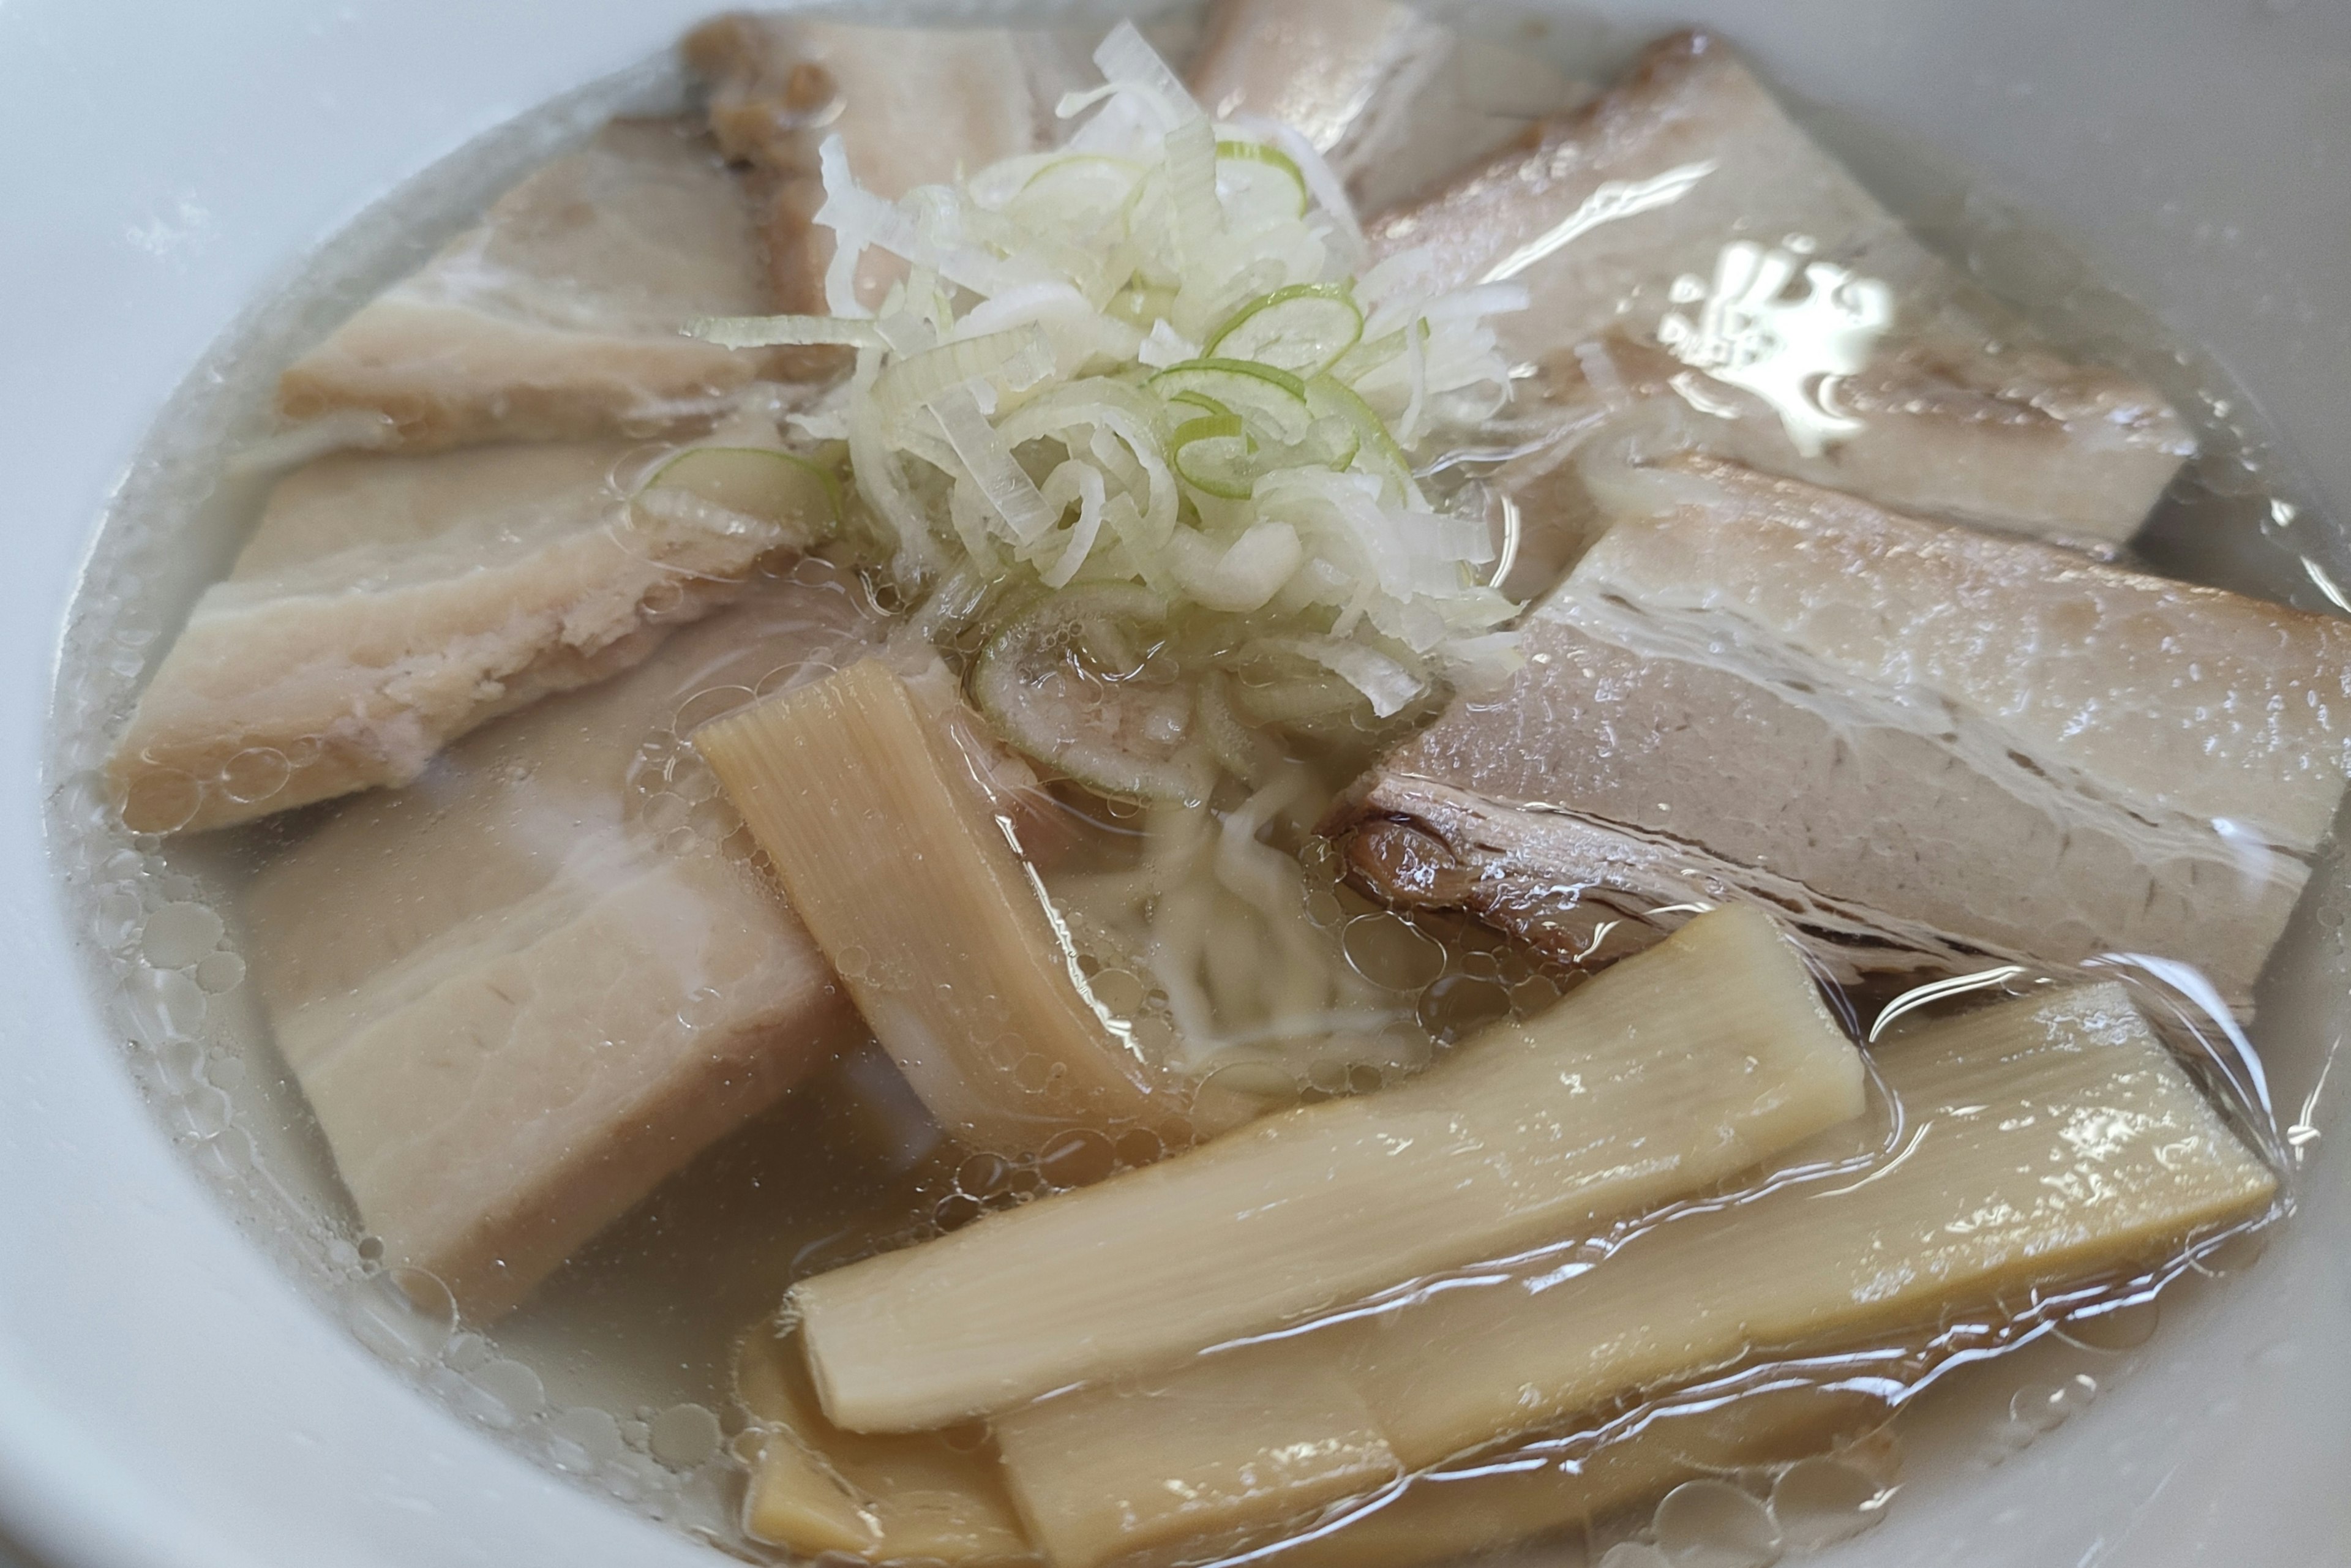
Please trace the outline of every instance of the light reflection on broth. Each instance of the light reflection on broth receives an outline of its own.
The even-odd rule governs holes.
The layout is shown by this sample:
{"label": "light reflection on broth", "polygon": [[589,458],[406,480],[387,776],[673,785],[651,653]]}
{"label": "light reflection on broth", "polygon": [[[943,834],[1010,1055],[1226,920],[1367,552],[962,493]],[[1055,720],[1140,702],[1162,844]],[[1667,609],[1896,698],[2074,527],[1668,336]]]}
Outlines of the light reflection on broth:
{"label": "light reflection on broth", "polygon": [[[621,323],[499,287],[394,291],[401,310],[456,302],[482,320],[379,315],[292,412],[323,422],[278,432],[271,384],[343,318],[612,112],[673,110],[681,85],[666,66],[552,107],[394,195],[284,299],[255,315],[161,423],[77,605],[59,704],[73,892],[150,1096],[208,1178],[378,1355],[545,1461],[732,1552],[782,1562],[788,1544],[882,1560],[1421,1563],[1540,1537],[1608,1565],[1768,1560],[1867,1529],[1913,1463],[2006,1462],[2160,1353],[2159,1320],[2250,1265],[2316,1136],[2314,1071],[2296,1057],[2308,977],[2337,973],[2340,876],[2315,825],[2300,838],[2249,812],[2164,824],[2212,839],[2234,882],[2273,886],[2249,937],[2227,888],[2189,907],[2171,948],[1959,931],[1883,889],[1813,887],[1708,821],[1703,791],[1655,800],[1654,822],[1569,779],[1557,755],[1540,798],[1427,763],[1406,780],[1493,808],[1607,831],[1683,857],[1671,876],[1591,873],[1549,840],[1509,842],[1370,790],[1447,693],[1436,644],[1357,643],[1423,684],[1389,702],[1361,659],[1217,607],[1232,580],[1201,575],[1190,619],[1100,611],[1046,624],[1044,663],[1013,672],[1047,734],[1008,720],[985,668],[1046,596],[912,567],[858,512],[883,509],[841,464],[871,440],[791,379],[746,394],[752,377],[836,374],[843,350],[805,342],[734,358],[647,327],[781,308],[828,309],[822,269],[793,270],[819,200],[811,120],[878,140],[911,110],[856,91],[872,58],[836,30],[820,113],[789,107],[814,89],[727,52],[769,42],[709,42],[719,137],[736,173],[691,139],[641,119],[576,179],[570,216],[512,207],[517,245],[577,222],[614,223]],[[1531,595],[1575,564],[1599,525],[1660,527],[1675,507],[1726,509],[1690,449],[1830,490],[2040,533],[2123,563],[2308,607],[2341,609],[2342,552],[2322,520],[2272,495],[2245,403],[2017,215],[1920,156],[1876,141],[1862,172],[1926,243],[1835,188],[1817,214],[1844,231],[1746,233],[1765,179],[1719,214],[1686,160],[1663,186],[1604,182],[1467,282],[1531,278],[1535,309],[1497,317],[1516,395],[1437,431],[1391,476],[1432,528],[1511,518],[1510,547],[1461,558]],[[1505,1040],[1627,988],[1715,912],[1762,899],[1823,988],[1823,1027],[1869,1046],[1867,1113],[1793,1131],[1725,1169],[1557,1223],[1537,1239],[1468,1249],[1264,1322],[1245,1312],[1156,1358],[1063,1375],[903,1427],[842,1428],[847,1356],[821,1309],[875,1260],[962,1256],[1041,1217],[1094,1211],[1143,1172],[1171,1194],[1242,1124],[1332,1126],[1346,1108],[1465,1076]],[[885,656],[926,716],[943,727],[949,785],[979,791],[1041,890],[1065,977],[1121,1050],[1148,1109],[1097,1115],[1013,1009],[1001,1040],[1012,1133],[942,1132],[952,1122],[903,1032],[884,1020],[885,998],[934,988],[886,934],[845,946],[755,810],[739,810],[736,767],[695,745]],[[374,728],[173,750],[159,740],[110,800],[96,780],[172,628],[204,583],[221,578],[274,482],[339,445],[405,439],[401,455],[326,458],[381,474],[506,461],[470,442],[603,436],[587,521],[418,501],[388,531],[329,539],[348,512],[236,569],[250,601],[288,623],[338,572],[368,593],[614,543],[647,580],[594,645],[570,641],[582,611]],[[1894,1269],[1841,1296],[1778,1280],[1764,1306],[1672,1285],[1683,1252],[1859,1267],[1834,1249],[1833,1216],[1909,1202],[1915,1162],[1971,1180],[1968,1162],[2038,1136],[2036,1113],[2072,1161],[2043,1185],[2098,1217],[2100,1164],[2189,1171],[2133,1216],[2135,1244],[2040,1275],[1965,1239],[2032,1218],[2004,1188],[1942,1221],[1952,1291],[1917,1291]],[[2022,401],[2064,435],[2107,417],[2116,455],[2032,457],[2043,488],[1886,481],[1873,442],[1933,454],[1991,437],[1985,332],[2015,327]],[[374,383],[353,368],[402,332],[495,340],[525,317],[559,361],[644,351],[595,399]],[[2113,1083],[2053,1080],[1969,1144],[2001,1082],[1955,1044],[2099,980],[2143,1038],[2103,1013],[2082,1038],[2116,1054]],[[1249,83],[1218,62],[1219,26],[1190,68],[1228,144],[1219,199],[1258,201],[1250,169],[1304,161],[1301,204],[1330,177],[1361,194],[1393,130],[1332,123],[1306,152],[1247,119]],[[1699,622],[1680,587],[1628,569],[1608,591],[1656,591],[1656,642],[1611,643],[1637,663],[1783,636],[1781,692],[1808,713],[1879,699],[1794,621]],[[1530,1380],[1495,1413],[1475,1407],[1479,1355],[1582,1302],[1547,1345],[1612,1312],[1685,1342],[1489,1371]],[[1274,442],[1228,403],[1244,382],[1198,383],[1184,527],[1257,503],[1217,486]],[[950,483],[987,474],[943,407],[905,503],[939,518],[942,549],[993,526]],[[637,230],[593,209],[647,159],[743,194],[744,234],[705,199]],[[973,46],[1044,104],[1100,77],[1063,36]],[[1551,651],[1428,733],[1465,716],[1542,745]],[[1389,17],[1445,65],[1430,123],[1458,124],[1490,47]],[[1077,738],[1154,778],[1204,768],[1195,798],[1122,799]],[[1356,406],[1405,429],[1434,394],[1370,363]],[[1541,334],[1565,319],[1580,266],[1620,289],[1568,352]],[[1583,98],[1572,72],[1516,78],[1498,102],[1529,120]],[[976,120],[966,172],[1047,144],[1027,122]],[[779,517],[846,507],[828,559],[793,564]],[[1473,201],[1369,225],[1375,246],[1478,221]],[[1666,261],[1635,246],[1631,219],[1689,217],[1698,248]],[[1461,1145],[1458,1170],[1543,1168],[1536,1146]],[[1113,493],[1140,469],[1052,427],[1071,467],[1098,465]],[[1776,113],[1736,83],[1702,106],[1735,129]],[[1081,521],[1105,478],[1029,485]],[[1185,307],[1137,283],[1117,308],[1165,327]],[[1721,43],[1667,47],[1642,69],[1670,79],[1677,50],[1718,69]],[[2165,483],[2175,406],[2201,454]],[[995,994],[885,1005],[958,1020]],[[476,1118],[465,1150],[400,1114]],[[938,287],[902,267],[869,265],[855,287]],[[2240,1021],[2305,873],[2317,883]],[[1804,128],[1840,154],[1860,143],[1831,110]],[[1636,725],[1593,747],[1603,761],[1651,743]],[[975,417],[1008,416],[1023,388],[977,395]],[[622,276],[628,244],[646,246],[655,283]],[[1379,479],[1369,442],[1334,467]],[[732,454],[680,477],[681,451]]]}

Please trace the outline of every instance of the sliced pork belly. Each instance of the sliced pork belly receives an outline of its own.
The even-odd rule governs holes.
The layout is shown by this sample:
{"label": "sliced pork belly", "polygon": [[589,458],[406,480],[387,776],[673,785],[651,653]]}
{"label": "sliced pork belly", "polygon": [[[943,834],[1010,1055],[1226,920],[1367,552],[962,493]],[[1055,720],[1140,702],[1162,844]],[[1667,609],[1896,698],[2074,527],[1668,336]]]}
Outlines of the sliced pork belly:
{"label": "sliced pork belly", "polygon": [[1470,908],[1569,957],[1606,940],[1637,944],[1705,903],[1756,897],[1791,914],[1833,973],[1970,967],[1991,959],[2055,967],[2113,951],[2156,956],[2200,967],[2231,1006],[2243,1009],[2343,795],[2351,729],[2351,625],[2096,564],[2047,547],[1893,515],[1855,498],[1688,456],[1650,472],[1649,515],[1617,522],[1525,623],[1526,666],[1499,700],[1463,701],[1364,780],[1339,821],[1353,875],[1391,900]]}
{"label": "sliced pork belly", "polygon": [[1661,41],[1607,94],[1419,203],[1392,210],[1368,228],[1376,255],[1426,247],[1447,284],[1516,277],[1531,289],[1532,308],[1500,321],[1508,349],[1536,370],[1519,397],[1527,433],[1539,437],[1659,398],[1674,401],[1698,448],[1914,512],[2070,540],[2119,542],[2133,534],[2194,443],[2161,394],[2113,370],[2069,363],[1930,252],[1792,122],[1718,37],[1692,32]]}
{"label": "sliced pork belly", "polygon": [[366,1226],[384,1241],[388,1260],[433,1271],[473,1316],[504,1311],[581,1243],[710,1142],[759,1111],[862,1030],[820,953],[747,855],[747,840],[682,734],[754,694],[854,660],[879,633],[850,582],[805,562],[790,580],[757,589],[742,605],[681,633],[623,678],[552,700],[457,745],[411,788],[353,800],[258,875],[246,902],[254,970],[280,1047],[308,1097]]}
{"label": "sliced pork belly", "polygon": [[758,242],[745,193],[707,137],[682,120],[615,121],[582,148],[534,173],[494,204],[481,225],[457,237],[420,271],[368,305],[281,378],[280,412],[297,422],[340,414],[381,416],[372,442],[422,449],[501,439],[558,440],[659,433],[712,416],[756,376],[761,360],[680,336],[680,326],[692,316],[756,313],[768,307]]}
{"label": "sliced pork belly", "polygon": [[814,522],[765,520],[709,505],[634,505],[618,486],[613,470],[630,449],[619,444],[555,444],[465,450],[423,456],[336,455],[281,480],[229,577],[205,591],[151,682],[109,766],[115,799],[135,831],[216,828],[354,790],[413,779],[442,745],[486,720],[545,695],[600,680],[643,659],[672,628],[726,601],[760,556],[809,544]]}
{"label": "sliced pork belly", "polygon": [[[776,309],[824,313],[824,275],[833,252],[831,235],[812,223],[825,198],[817,163],[820,141],[837,133],[859,183],[886,198],[1060,141],[1061,128],[1054,111],[1063,93],[1098,85],[1101,77],[1074,37],[1053,32],[877,26],[783,14],[738,14],[717,17],[690,33],[682,46],[688,65],[708,83],[710,125],[727,158],[753,167]],[[890,257],[870,251],[861,265],[856,286],[865,305],[878,306],[900,270]],[[831,359],[804,352],[798,361],[803,370]]]}
{"label": "sliced pork belly", "polygon": [[1395,0],[1217,0],[1188,80],[1203,107],[1220,120],[1248,113],[1284,122],[1301,133],[1331,164],[1361,210],[1377,211],[1415,195],[1468,162],[1486,157],[1525,131],[1536,117],[1560,112],[1582,95],[1581,88],[1539,54],[1463,35]]}

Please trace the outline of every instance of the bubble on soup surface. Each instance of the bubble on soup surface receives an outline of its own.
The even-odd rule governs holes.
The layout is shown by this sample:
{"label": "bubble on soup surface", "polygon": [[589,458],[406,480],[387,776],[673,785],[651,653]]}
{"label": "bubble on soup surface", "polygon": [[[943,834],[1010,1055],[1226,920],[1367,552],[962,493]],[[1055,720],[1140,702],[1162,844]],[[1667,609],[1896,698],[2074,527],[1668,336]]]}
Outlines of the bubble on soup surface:
{"label": "bubble on soup surface", "polygon": [[1294,1072],[1280,1061],[1245,1057],[1211,1064],[1202,1080],[1203,1092],[1229,1092],[1273,1103],[1295,1098],[1300,1088]]}
{"label": "bubble on soup surface", "polygon": [[516,1425],[538,1414],[546,1405],[545,1386],[536,1371],[519,1361],[496,1356],[473,1370],[466,1377],[470,1396],[465,1402],[471,1412],[496,1426]]}
{"label": "bubble on soup surface", "polygon": [[343,1318],[350,1331],[370,1351],[396,1364],[409,1364],[438,1356],[455,1331],[455,1307],[448,1290],[437,1278],[421,1270],[402,1268],[354,1282],[344,1293]]}
{"label": "bubble on soup surface", "polygon": [[1599,1560],[1596,1568],[1671,1568],[1671,1561],[1655,1546],[1641,1542],[1624,1542],[1612,1546]]}
{"label": "bubble on soup surface", "polygon": [[642,820],[647,831],[657,836],[666,834],[686,827],[692,811],[691,804],[675,793],[664,790],[647,797],[643,808]]}
{"label": "bubble on soup surface", "polygon": [[243,983],[246,970],[245,960],[235,953],[216,951],[203,958],[193,968],[193,977],[201,989],[211,995],[223,995],[235,990]]}
{"label": "bubble on soup surface", "polygon": [[169,1118],[175,1130],[197,1139],[211,1139],[227,1129],[231,1122],[232,1105],[227,1095],[219,1089],[209,1085],[199,1085],[183,1095]]}
{"label": "bubble on soup surface", "polygon": [[691,1469],[702,1464],[719,1450],[724,1437],[717,1416],[698,1404],[683,1403],[661,1411],[650,1423],[649,1444],[654,1457],[675,1469]]}
{"label": "bubble on soup surface", "polygon": [[1419,998],[1417,1015],[1420,1025],[1430,1036],[1446,1042],[1459,1040],[1507,1017],[1512,1012],[1512,994],[1498,978],[1463,974],[1445,975],[1431,984]]}
{"label": "bubble on soup surface", "polygon": [[1447,953],[1444,945],[1401,916],[1385,911],[1359,915],[1343,928],[1343,949],[1351,966],[1364,980],[1391,990],[1415,993],[1432,984],[1446,971]]}
{"label": "bubble on soup surface", "polygon": [[1673,1489],[1657,1506],[1651,1527],[1660,1552],[1674,1568],[1767,1568],[1782,1552],[1782,1534],[1768,1506],[1755,1497],[1727,1480],[1707,1479],[1686,1482]]}
{"label": "bubble on soup surface", "polygon": [[191,775],[171,770],[152,770],[143,774],[131,785],[123,807],[123,819],[141,832],[167,833],[178,830],[193,818],[201,804],[204,786]]}
{"label": "bubble on soup surface", "polygon": [[2078,1375],[2062,1384],[2030,1384],[2017,1390],[2010,1400],[2007,1440],[2021,1446],[2056,1428],[2092,1402],[2098,1392],[2096,1381],[2086,1375]]}
{"label": "bubble on soup surface", "polygon": [[220,915],[200,903],[168,903],[148,916],[141,934],[141,954],[155,969],[178,969],[194,966],[215,949],[225,929]]}
{"label": "bubble on soup surface", "polygon": [[757,693],[750,686],[726,685],[706,689],[690,697],[680,706],[673,717],[671,731],[681,740],[687,739],[700,727],[756,700]]}
{"label": "bubble on soup surface", "polygon": [[547,1427],[552,1458],[566,1469],[590,1470],[619,1458],[625,1450],[619,1421],[610,1412],[590,1406],[560,1410],[549,1416]]}
{"label": "bubble on soup surface", "polygon": [[283,789],[292,775],[292,764],[285,754],[272,747],[255,747],[237,753],[223,768],[218,786],[230,800],[242,803],[265,801]]}
{"label": "bubble on soup surface", "polygon": [[689,1030],[703,1029],[721,1020],[725,1016],[725,995],[715,988],[705,986],[696,988],[687,995],[677,1012],[678,1022]]}
{"label": "bubble on soup surface", "polygon": [[158,1081],[166,1091],[174,1094],[183,1093],[204,1082],[204,1051],[193,1039],[180,1038],[163,1041],[155,1048],[154,1054]]}
{"label": "bubble on soup surface", "polygon": [[103,894],[97,902],[94,935],[99,946],[111,949],[126,946],[140,938],[143,932],[146,910],[144,902],[135,889],[119,886]]}
{"label": "bubble on soup surface", "polygon": [[195,980],[179,970],[141,967],[131,971],[121,983],[132,1023],[141,1040],[151,1044],[189,1038],[202,1027],[206,1012],[206,998]]}
{"label": "bubble on soup surface", "polygon": [[1873,1478],[1839,1460],[1823,1457],[1797,1461],[1780,1475],[1772,1489],[1771,1509],[1788,1550],[1813,1551],[1855,1535],[1879,1521],[1886,1493]]}

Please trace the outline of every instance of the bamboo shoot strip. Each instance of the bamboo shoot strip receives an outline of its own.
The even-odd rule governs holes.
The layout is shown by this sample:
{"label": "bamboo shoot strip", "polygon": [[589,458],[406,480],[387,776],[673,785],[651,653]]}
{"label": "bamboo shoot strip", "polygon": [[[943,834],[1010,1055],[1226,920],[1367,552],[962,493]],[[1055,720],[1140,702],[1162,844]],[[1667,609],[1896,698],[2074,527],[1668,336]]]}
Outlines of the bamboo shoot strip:
{"label": "bamboo shoot strip", "polygon": [[842,978],[875,1035],[940,1124],[969,1145],[1008,1154],[1032,1153],[1065,1128],[1145,1125],[1178,1139],[1188,1137],[1186,1092],[1138,1056],[1116,1019],[1093,999],[1040,890],[1015,850],[1012,819],[995,815],[963,759],[888,665],[871,658],[814,685],[778,695],[698,731],[694,739],[771,862],[793,905]]}
{"label": "bamboo shoot strip", "polygon": [[1865,1483],[1886,1484],[1893,1466],[1869,1437],[1892,1414],[1885,1402],[1852,1389],[1787,1387],[1748,1395],[1726,1406],[1667,1414],[1592,1451],[1566,1460],[1547,1452],[1504,1455],[1458,1471],[1425,1474],[1384,1505],[1259,1558],[1272,1568],[1407,1568],[1501,1550],[1538,1535],[1593,1522],[1660,1498],[1684,1479],[1805,1460],[1834,1462]]}
{"label": "bamboo shoot strip", "polygon": [[[1026,1484],[1014,1499],[1030,1537],[1057,1568],[1119,1560],[1123,1568],[1144,1568],[1161,1548],[1181,1548],[1187,1562],[1219,1558],[1261,1544],[1269,1522],[1261,1499],[1276,1495],[1292,1517],[1401,1481],[1405,1473],[1343,1369],[1330,1360],[1285,1355],[1271,1346],[1201,1359],[1174,1384],[1124,1399],[1077,1398],[1070,1419],[1048,1421],[1027,1432],[1016,1476]],[[1118,1450],[1138,1418],[1150,1422],[1156,1451],[1180,1486],[1143,1485],[1127,1456]]]}
{"label": "bamboo shoot strip", "polygon": [[[1083,1391],[1000,1417],[994,1425],[1014,1496],[1039,1526],[1064,1510],[1050,1459],[1062,1449],[1055,1427],[1082,1424],[1100,1451],[1123,1460],[1121,1474],[1097,1465],[1087,1484],[1114,1496],[1177,1490],[1218,1474],[1188,1443],[1161,1437],[1151,1394],[1176,1397],[1217,1359],[1251,1357],[1268,1425],[1280,1427],[1339,1371],[1360,1396],[1401,1465],[1409,1471],[1580,1419],[1773,1350],[1849,1346],[1935,1322],[1943,1312],[1983,1310],[2006,1295],[2157,1260],[2195,1236],[2259,1213],[2274,1199],[2276,1179],[2224,1125],[2115,984],[2023,998],[1924,1028],[1880,1050],[1879,1071],[1903,1110],[1905,1131],[1898,1155],[1865,1176],[1791,1186],[1751,1201],[1667,1220],[1590,1270],[1561,1280],[1548,1259],[1482,1285],[1433,1293],[1399,1312],[1216,1355],[1143,1389]],[[1870,1117],[1826,1133],[1789,1157],[1832,1162],[1866,1152],[1883,1134]],[[1252,1505],[1269,1526],[1329,1500],[1322,1491],[1289,1498],[1261,1488]],[[1042,1537],[1058,1568],[1078,1568],[1105,1554],[1082,1539],[1067,1557]],[[1231,1451],[1249,1452],[1254,1435],[1236,1428]],[[1358,1429],[1353,1417],[1324,1435],[1334,1441]]]}
{"label": "bamboo shoot strip", "polygon": [[840,1432],[820,1412],[796,1345],[756,1326],[738,1360],[737,1395],[758,1427],[743,1520],[747,1534],[810,1557],[837,1552],[875,1563],[917,1560],[964,1568],[1004,1568],[1038,1561],[1006,1494],[995,1456],[983,1431],[874,1437]]}
{"label": "bamboo shoot strip", "polygon": [[1536,1021],[1494,1025],[1420,1079],[1392,1090],[1283,1113],[1154,1166],[985,1218],[956,1234],[805,1281],[793,1291],[810,1364],[829,1416],[852,1430],[909,1431],[1003,1409],[1076,1382],[1148,1372],[1224,1340],[1277,1329],[1429,1272],[1543,1244],[1709,1185],[1864,1109],[1859,1054],[1833,1025],[1802,962],[1761,914],[1744,907],[1701,916],[1664,945],[1592,980]]}

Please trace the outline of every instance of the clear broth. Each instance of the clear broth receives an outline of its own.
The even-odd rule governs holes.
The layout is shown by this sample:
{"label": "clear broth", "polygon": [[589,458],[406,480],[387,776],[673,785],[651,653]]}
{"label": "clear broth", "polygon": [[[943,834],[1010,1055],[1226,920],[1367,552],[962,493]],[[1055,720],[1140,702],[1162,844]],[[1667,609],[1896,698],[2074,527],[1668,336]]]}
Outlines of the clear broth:
{"label": "clear broth", "polygon": [[[1060,1186],[1050,1161],[1021,1167],[945,1142],[875,1049],[852,1055],[698,1157],[487,1332],[431,1310],[431,1282],[392,1277],[341,1195],[327,1149],[244,984],[234,913],[255,870],[298,841],[316,811],[181,842],[128,835],[106,809],[98,774],[109,739],[198,591],[223,571],[280,465],[266,444],[272,383],[295,353],[472,220],[496,193],[615,113],[674,110],[684,87],[664,59],[540,108],[439,164],[380,202],[233,327],[171,402],[109,513],[74,606],[61,668],[54,732],[55,840],[68,904],[96,988],[162,1125],[255,1240],[401,1374],[545,1463],[744,1557],[780,1557],[740,1534],[732,1380],[736,1344],[796,1278]],[[2205,452],[2175,484],[2135,548],[2147,569],[2321,611],[2343,607],[2351,565],[2339,528],[2296,500],[2244,398],[2205,357],[2095,278],[2044,230],[1922,151],[1823,109],[1805,122],[1928,242],[2067,348],[2134,371],[2165,390],[2196,426]],[[2232,1242],[2177,1261],[2162,1298],[2067,1327],[2024,1312],[1997,1330],[2020,1342],[2013,1354],[1961,1371],[1894,1427],[1921,1473],[2007,1459],[2163,1345],[2158,1318],[2210,1310],[2214,1281],[2251,1266],[2252,1244]],[[2270,1073],[2269,1103],[2244,1094],[2222,1066],[2231,1047],[2221,1020],[2181,1019],[2173,1039],[2252,1142],[2291,1170],[2318,1137],[2317,1090],[2331,1055],[2321,1010],[2346,974],[2344,864],[2330,848],[2262,984],[2255,1039]],[[1437,1050],[1476,1019],[1541,1008],[1575,977],[1532,965],[1470,926],[1421,920],[1444,950],[1441,971],[1388,989]],[[1679,1511],[1629,1518],[1529,1553],[1548,1563],[1635,1540],[1702,1541],[1723,1498],[1677,1493]],[[1379,911],[1311,862],[1317,921],[1344,953],[1346,924],[1410,946],[1416,924]],[[1818,1493],[1812,1513],[1836,1523],[1838,1477],[1779,1470],[1724,1478],[1751,1495]],[[1307,1076],[1310,1095],[1369,1086],[1343,1064]],[[1090,852],[1113,862],[1127,827],[1112,821]],[[2152,1280],[2116,1283],[2113,1300],[2152,1296]]]}

